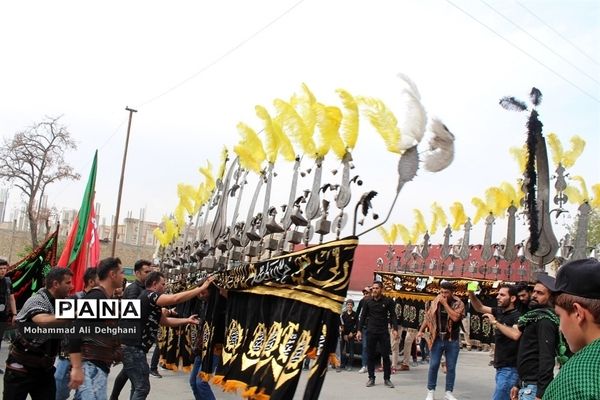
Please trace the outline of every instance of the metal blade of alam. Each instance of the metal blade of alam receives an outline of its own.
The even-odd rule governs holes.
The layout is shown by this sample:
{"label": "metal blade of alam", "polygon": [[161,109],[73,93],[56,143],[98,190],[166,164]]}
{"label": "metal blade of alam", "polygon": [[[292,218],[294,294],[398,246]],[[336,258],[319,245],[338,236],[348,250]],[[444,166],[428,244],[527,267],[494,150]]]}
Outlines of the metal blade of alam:
{"label": "metal blade of alam", "polygon": [[[235,195],[237,197],[235,206],[231,221],[229,233],[230,238],[234,234],[235,230],[235,226],[239,215],[239,209],[241,204],[241,200],[243,196],[244,189],[246,185],[246,179],[249,172],[248,170],[243,170],[241,168],[237,170],[239,175],[241,172],[241,176],[238,176],[236,183],[239,187]],[[229,249],[234,245],[229,241],[228,246]]]}
{"label": "metal blade of alam", "polygon": [[210,229],[208,239],[210,247],[214,249],[217,244],[217,239],[226,231],[226,224],[228,200],[228,192],[233,173],[238,164],[238,159],[237,157],[230,167],[225,178],[218,187],[217,194],[218,202],[214,219]]}
{"label": "metal blade of alam", "polygon": [[247,246],[250,241],[245,232],[249,232],[254,228],[250,225],[254,216],[254,212],[260,191],[262,187],[263,183],[265,179],[265,171],[263,170],[260,174],[248,211],[244,227],[244,232],[241,236],[240,240],[243,246]]}
{"label": "metal blade of alam", "polygon": [[260,235],[263,239],[266,234],[266,226],[268,219],[268,211],[270,207],[270,200],[272,185],[273,171],[274,167],[274,163],[269,163],[267,170],[266,177],[266,184],[261,223],[258,231]]}
{"label": "metal blade of alam", "polygon": [[489,213],[485,220],[485,225],[486,225],[485,229],[483,245],[482,249],[481,258],[486,262],[490,260],[493,256],[492,243],[493,223],[494,225],[495,218],[492,213]]}
{"label": "metal blade of alam", "polygon": [[582,203],[578,209],[579,213],[577,222],[576,235],[573,244],[573,250],[569,261],[584,259],[588,257],[588,249],[587,245],[588,229],[592,210],[590,205],[586,202]]}
{"label": "metal blade of alam", "polygon": [[311,191],[307,203],[305,207],[305,217],[309,222],[315,218],[320,214],[320,189],[322,177],[322,167],[323,157],[318,157],[315,161],[315,174],[313,178],[313,182]]}
{"label": "metal blade of alam", "polygon": [[336,222],[335,227],[336,239],[339,239],[341,231],[343,227],[342,223],[344,214],[344,209],[349,203],[351,199],[350,178],[350,163],[352,160],[351,152],[347,152],[342,160],[342,173],[341,182],[335,199],[336,207],[341,210],[335,220]]}
{"label": "metal blade of alam", "polygon": [[281,221],[283,227],[286,233],[291,226],[292,222],[291,218],[293,211],[293,207],[296,196],[298,178],[299,172],[299,168],[301,159],[300,157],[296,157],[294,165],[294,168],[288,201],[285,211],[284,215]]}

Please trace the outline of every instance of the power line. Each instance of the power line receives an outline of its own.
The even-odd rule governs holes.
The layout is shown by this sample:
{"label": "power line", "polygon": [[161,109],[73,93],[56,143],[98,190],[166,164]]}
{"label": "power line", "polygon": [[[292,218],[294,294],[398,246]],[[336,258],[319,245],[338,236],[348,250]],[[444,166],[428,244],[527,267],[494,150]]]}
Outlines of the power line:
{"label": "power line", "polygon": [[184,79],[170,88],[142,103],[137,107],[140,108],[159,99],[187,83],[217,64],[230,55],[242,47],[250,41],[273,25],[300,5],[305,0],[300,0],[293,5],[278,16],[243,40],[212,61],[210,62],[195,73]]}
{"label": "power line", "polygon": [[558,77],[598,103],[600,103],[600,99],[599,99],[574,83],[556,71],[533,56],[495,30],[452,2],[451,0],[446,0],[448,3],[487,29],[530,58],[534,61],[548,70],[554,74]]}
{"label": "power line", "polygon": [[528,32],[523,28],[514,22],[484,0],[479,0],[489,8],[508,22],[531,38],[551,52],[556,56],[575,69],[590,79],[599,84],[600,84],[600,81],[594,77],[588,74],[577,66],[551,48]]}
{"label": "power line", "polygon": [[517,0],[516,3],[528,12],[540,22],[573,47],[595,64],[600,66],[600,62],[597,61],[592,57],[585,52],[578,46],[567,38],[554,28],[543,20],[537,15],[520,2]]}

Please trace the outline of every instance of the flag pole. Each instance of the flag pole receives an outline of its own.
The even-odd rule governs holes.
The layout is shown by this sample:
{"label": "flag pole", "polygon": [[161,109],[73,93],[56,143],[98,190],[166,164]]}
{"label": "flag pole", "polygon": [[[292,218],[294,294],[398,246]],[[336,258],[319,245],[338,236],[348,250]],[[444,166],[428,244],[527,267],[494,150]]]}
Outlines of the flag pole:
{"label": "flag pole", "polygon": [[111,257],[115,256],[118,229],[118,225],[120,209],[124,176],[128,147],[128,145],[132,120],[132,116],[134,112],[137,112],[137,110],[126,107],[125,110],[129,111],[129,116],[127,132],[122,164],[120,180],[116,210],[113,231],[112,244]]}

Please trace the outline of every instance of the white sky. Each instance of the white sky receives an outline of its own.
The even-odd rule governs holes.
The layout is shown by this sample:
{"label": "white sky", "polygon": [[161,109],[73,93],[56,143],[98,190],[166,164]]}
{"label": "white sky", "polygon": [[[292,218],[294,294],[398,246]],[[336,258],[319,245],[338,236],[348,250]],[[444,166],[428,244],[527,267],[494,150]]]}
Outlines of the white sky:
{"label": "white sky", "polygon": [[[147,220],[158,220],[177,206],[176,185],[180,182],[199,184],[197,168],[209,159],[216,167],[223,144],[231,149],[240,138],[234,126],[241,120],[258,130],[262,126],[254,114],[254,106],[261,103],[271,111],[274,98],[288,99],[305,82],[321,102],[341,106],[334,90],[341,87],[356,95],[378,96],[396,111],[401,85],[395,74],[402,71],[416,81],[429,114],[441,117],[456,137],[455,163],[437,175],[421,171],[415,181],[406,185],[390,221],[412,226],[412,208],[419,208],[430,222],[429,206],[436,200],[446,208],[454,201],[462,201],[469,215],[475,214],[470,198],[483,195],[485,188],[516,179],[520,174],[507,149],[524,144],[526,115],[505,111],[497,104],[500,97],[511,94],[525,100],[532,85],[540,88],[545,98],[539,110],[545,133],[556,132],[566,147],[571,136],[577,134],[587,141],[586,150],[570,173],[585,176],[588,186],[600,182],[600,138],[600,4],[596,1],[355,1],[277,1],[258,0],[209,2],[107,1],[92,3],[76,1],[1,2],[0,7],[0,36],[2,40],[2,62],[0,68],[0,132],[5,138],[47,115],[60,115],[80,147],[66,158],[83,175],[79,182],[55,184],[49,191],[49,203],[61,208],[79,208],[94,150],[99,148],[99,165],[96,188],[102,218],[114,215],[126,130],[127,106],[139,109],[133,120],[121,211],[122,218],[131,210],[135,218],[145,206]],[[386,152],[383,143],[364,121],[354,156],[357,172],[366,183],[358,191],[354,188],[353,205],[363,190],[374,189],[380,193],[375,202],[376,212],[386,214],[395,188],[397,156]],[[272,196],[287,201],[287,181],[281,177]],[[584,52],[585,56],[544,24],[548,24]],[[337,169],[338,162],[331,155],[324,170]],[[495,241],[504,236],[504,223],[498,223]],[[300,189],[311,187],[312,177],[301,180]],[[367,237],[366,242],[381,242],[376,234]],[[20,196],[13,190],[10,201],[17,203]],[[292,169],[281,160],[278,171]],[[246,193],[254,191],[253,179]],[[531,39],[532,35],[552,50]]]}

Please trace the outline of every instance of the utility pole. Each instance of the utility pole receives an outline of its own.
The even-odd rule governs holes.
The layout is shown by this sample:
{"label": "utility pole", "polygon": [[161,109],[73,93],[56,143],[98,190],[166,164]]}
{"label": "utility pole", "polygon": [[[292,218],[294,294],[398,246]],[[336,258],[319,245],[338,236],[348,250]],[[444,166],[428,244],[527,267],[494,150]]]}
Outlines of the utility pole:
{"label": "utility pole", "polygon": [[129,118],[124,151],[123,158],[120,180],[116,210],[116,212],[113,231],[111,257],[115,256],[116,243],[117,241],[118,225],[120,209],[122,193],[124,177],[128,147],[129,140],[133,113],[138,111],[127,107],[124,109],[129,112]]}

